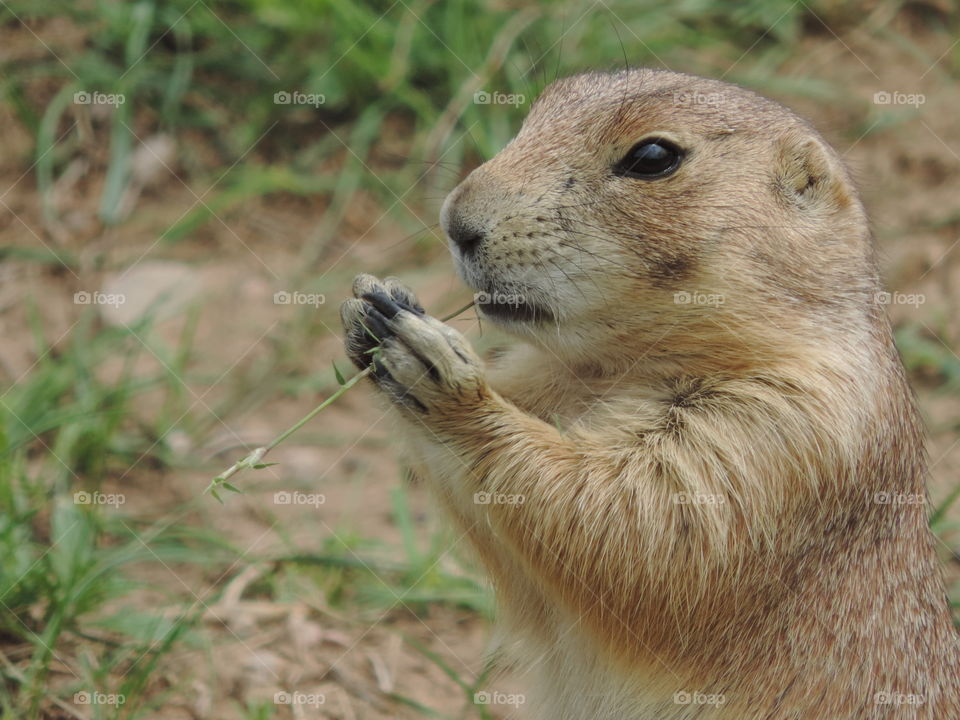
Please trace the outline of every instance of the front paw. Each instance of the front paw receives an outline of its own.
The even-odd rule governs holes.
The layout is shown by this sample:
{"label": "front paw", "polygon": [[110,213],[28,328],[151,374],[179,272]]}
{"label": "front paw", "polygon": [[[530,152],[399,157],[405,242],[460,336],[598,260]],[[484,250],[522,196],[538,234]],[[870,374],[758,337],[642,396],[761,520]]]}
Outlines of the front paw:
{"label": "front paw", "polygon": [[481,362],[463,335],[424,312],[411,291],[394,279],[380,281],[368,274],[356,277],[353,288],[355,299],[346,301],[340,309],[346,332],[347,351],[353,362],[362,368],[373,366],[372,376],[377,384],[397,404],[424,413],[440,413],[484,398],[486,389]]}
{"label": "front paw", "polygon": [[370,366],[375,359],[382,342],[391,332],[379,314],[371,313],[372,305],[361,298],[368,293],[381,293],[387,296],[400,307],[418,315],[424,315],[425,311],[412,291],[395,278],[387,278],[382,281],[369,274],[359,274],[354,281],[352,291],[355,299],[346,300],[341,306],[340,311],[345,333],[345,349],[350,360],[361,370]]}

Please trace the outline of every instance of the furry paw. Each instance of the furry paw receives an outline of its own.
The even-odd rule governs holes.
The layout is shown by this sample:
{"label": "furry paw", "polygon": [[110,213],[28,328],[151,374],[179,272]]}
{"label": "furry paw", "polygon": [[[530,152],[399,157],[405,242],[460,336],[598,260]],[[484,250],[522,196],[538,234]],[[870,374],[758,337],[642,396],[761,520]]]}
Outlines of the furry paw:
{"label": "furry paw", "polygon": [[481,362],[462,334],[426,314],[411,291],[393,277],[381,281],[371,275],[360,274],[353,283],[354,299],[345,301],[341,307],[341,316],[346,333],[345,342],[348,356],[360,369],[373,365],[372,377],[376,383],[396,404],[423,413],[434,413],[482,399],[486,388]]}

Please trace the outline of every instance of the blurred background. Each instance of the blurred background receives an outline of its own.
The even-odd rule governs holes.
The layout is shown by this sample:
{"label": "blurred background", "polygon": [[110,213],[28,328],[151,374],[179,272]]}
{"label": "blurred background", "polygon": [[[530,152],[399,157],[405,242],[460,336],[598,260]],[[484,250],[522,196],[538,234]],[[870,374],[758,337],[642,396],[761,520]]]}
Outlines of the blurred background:
{"label": "blurred background", "polygon": [[[492,607],[489,587],[459,540],[446,534],[422,488],[406,479],[390,441],[390,428],[368,388],[357,386],[269,456],[277,465],[238,476],[221,504],[204,491],[211,477],[303,416],[338,387],[333,361],[346,373],[336,308],[359,270],[405,278],[435,316],[448,313],[471,299],[454,276],[437,222],[439,203],[460,178],[507,143],[540,90],[559,74],[634,66],[665,67],[737,82],[780,100],[812,120],[853,168],[872,218],[899,344],[929,426],[931,516],[955,599],[960,598],[956,498],[960,490],[960,123],[960,20],[953,0],[906,1],[758,0],[577,0],[523,4],[509,0],[316,0],[0,1],[0,678],[2,718],[509,718],[523,710],[523,667],[496,674],[484,663]],[[452,321],[483,348],[504,341],[469,312]]]}

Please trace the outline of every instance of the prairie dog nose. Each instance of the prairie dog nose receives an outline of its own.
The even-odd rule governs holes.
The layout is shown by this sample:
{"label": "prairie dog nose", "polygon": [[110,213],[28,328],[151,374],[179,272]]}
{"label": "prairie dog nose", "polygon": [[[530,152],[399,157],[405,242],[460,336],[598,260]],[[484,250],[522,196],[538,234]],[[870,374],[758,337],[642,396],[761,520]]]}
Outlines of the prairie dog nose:
{"label": "prairie dog nose", "polygon": [[444,229],[451,240],[463,254],[468,256],[474,254],[486,237],[485,231],[476,228],[464,221],[462,217],[458,214],[454,213],[452,219],[446,224]]}
{"label": "prairie dog nose", "polygon": [[464,195],[462,185],[448,195],[441,210],[441,225],[448,238],[464,256],[472,256],[487,237],[487,232],[476,223],[465,216],[461,201]]}

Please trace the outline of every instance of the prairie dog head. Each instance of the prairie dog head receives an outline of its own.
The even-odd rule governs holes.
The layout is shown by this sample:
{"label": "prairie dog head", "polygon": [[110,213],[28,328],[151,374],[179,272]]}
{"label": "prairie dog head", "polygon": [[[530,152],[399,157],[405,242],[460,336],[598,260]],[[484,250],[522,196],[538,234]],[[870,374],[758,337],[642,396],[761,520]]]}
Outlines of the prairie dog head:
{"label": "prairie dog head", "polygon": [[666,71],[634,70],[580,75],[554,82],[535,102],[518,135],[493,158],[472,172],[446,199],[440,215],[459,274],[476,292],[481,313],[499,325],[575,362],[646,353],[651,360],[741,358],[746,347],[755,352],[825,336],[868,333],[877,284],[867,223],[851,182],[836,153],[809,126],[784,107],[737,86]]}

